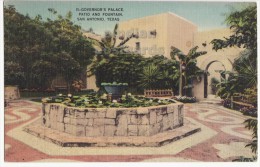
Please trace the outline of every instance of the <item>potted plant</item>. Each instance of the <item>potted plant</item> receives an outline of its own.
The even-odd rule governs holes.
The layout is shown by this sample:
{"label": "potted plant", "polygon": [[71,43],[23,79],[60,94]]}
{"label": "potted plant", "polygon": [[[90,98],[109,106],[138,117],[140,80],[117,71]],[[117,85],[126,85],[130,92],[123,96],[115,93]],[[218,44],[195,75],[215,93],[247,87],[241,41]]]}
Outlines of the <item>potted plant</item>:
{"label": "potted plant", "polygon": [[101,83],[101,87],[102,85],[108,94],[112,94],[113,97],[121,97],[124,92],[126,89],[128,85],[127,83],[120,83],[115,82],[111,83]]}

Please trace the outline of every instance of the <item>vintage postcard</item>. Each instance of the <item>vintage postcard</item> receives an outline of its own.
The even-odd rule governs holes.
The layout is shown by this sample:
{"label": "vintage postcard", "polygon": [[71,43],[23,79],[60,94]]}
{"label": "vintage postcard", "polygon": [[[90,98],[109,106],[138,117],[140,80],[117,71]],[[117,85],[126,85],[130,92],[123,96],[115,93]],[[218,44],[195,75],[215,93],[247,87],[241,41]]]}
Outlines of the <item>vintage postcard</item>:
{"label": "vintage postcard", "polygon": [[10,162],[254,162],[250,165],[257,165],[258,153],[257,145],[258,141],[257,129],[258,125],[257,89],[257,1],[121,1],[62,1],[4,0],[3,4],[4,52],[4,146],[4,163],[10,165]]}

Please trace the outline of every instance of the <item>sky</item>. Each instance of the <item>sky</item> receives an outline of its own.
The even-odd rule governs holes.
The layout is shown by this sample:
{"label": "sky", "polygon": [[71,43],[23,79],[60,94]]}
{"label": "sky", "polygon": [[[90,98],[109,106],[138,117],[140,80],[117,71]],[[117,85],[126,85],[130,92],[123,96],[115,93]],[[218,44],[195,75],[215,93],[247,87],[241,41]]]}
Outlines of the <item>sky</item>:
{"label": "sky", "polygon": [[93,1],[37,1],[22,1],[6,0],[4,3],[5,6],[10,5],[14,5],[18,12],[23,14],[27,14],[31,17],[34,17],[38,15],[41,15],[43,19],[50,18],[55,18],[49,11],[48,13],[48,8],[53,8],[60,14],[64,16],[69,11],[71,11],[73,15],[72,18],[74,23],[81,26],[83,29],[87,30],[91,27],[95,33],[103,35],[105,31],[112,31],[115,25],[118,21],[107,21],[105,16],[105,21],[79,21],[78,18],[86,18],[86,16],[79,16],[79,14],[83,12],[76,11],[76,8],[80,9],[85,8],[123,8],[122,16],[119,17],[119,21],[124,21],[136,18],[168,12],[174,13],[192,22],[197,25],[199,31],[221,28],[226,27],[225,20],[226,16],[232,9],[236,9],[248,5],[248,3],[240,2],[182,2],[165,1],[163,2],[143,2],[137,1],[127,2],[117,2],[113,1],[109,2]]}

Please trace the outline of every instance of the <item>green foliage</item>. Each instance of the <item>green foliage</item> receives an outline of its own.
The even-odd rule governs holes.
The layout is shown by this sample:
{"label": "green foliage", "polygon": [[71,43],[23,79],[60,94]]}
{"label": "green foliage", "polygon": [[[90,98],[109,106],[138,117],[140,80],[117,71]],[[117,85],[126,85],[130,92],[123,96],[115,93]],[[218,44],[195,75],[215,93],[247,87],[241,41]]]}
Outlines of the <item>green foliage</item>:
{"label": "green foliage", "polygon": [[104,62],[97,66],[95,68],[96,83],[99,88],[102,82],[103,83],[110,82],[108,83],[116,82],[120,82],[127,83],[131,87],[136,87],[137,85],[138,77],[139,73],[141,73],[143,65],[143,61],[144,59],[143,57],[139,55],[129,54],[124,54],[120,55],[114,56],[108,59],[104,60]]}
{"label": "green foliage", "polygon": [[72,84],[73,90],[77,92],[81,90],[83,87],[84,89],[83,81],[81,80],[74,80]]}
{"label": "green foliage", "polygon": [[34,83],[34,79],[32,75],[32,71],[31,66],[34,62],[38,60],[40,55],[44,50],[44,45],[42,44],[46,40],[50,39],[50,37],[44,30],[44,26],[39,20],[39,18],[32,19],[26,16],[19,14],[13,6],[4,7],[4,34],[5,34],[4,38],[5,46],[4,44],[5,54],[5,62],[14,62],[20,67],[21,71],[24,75],[24,83],[17,81],[17,85],[29,87]]}
{"label": "green foliage", "polygon": [[246,147],[250,147],[253,153],[255,153],[257,156],[257,137],[258,139],[257,130],[257,126],[258,122],[257,119],[249,118],[251,119],[247,119],[244,123],[247,125],[244,127],[248,128],[248,129],[253,131],[252,136],[253,134],[252,141],[252,142],[246,145]]}
{"label": "green foliage", "polygon": [[128,86],[128,83],[120,83],[115,82],[111,83],[101,83],[101,86]]}
{"label": "green foliage", "polygon": [[177,61],[181,62],[178,64],[186,67],[182,71],[182,76],[184,79],[184,86],[181,87],[184,89],[185,89],[185,95],[190,95],[191,97],[191,90],[192,86],[191,86],[194,79],[197,79],[199,82],[203,73],[204,75],[204,71],[198,68],[197,65],[197,61],[196,59],[201,56],[206,54],[208,52],[204,51],[197,51],[199,47],[197,45],[189,50],[188,54],[186,56],[181,50],[177,49],[179,48],[171,47],[171,58],[176,61]]}
{"label": "green foliage", "polygon": [[153,79],[153,85],[152,87],[157,89],[162,88],[171,88],[177,91],[178,83],[179,73],[177,69],[177,63],[166,58],[162,56],[156,56],[145,58],[140,55],[128,53],[129,54],[122,54],[111,57],[103,61],[100,65],[95,67],[96,82],[99,88],[102,82],[121,82],[128,83],[130,89],[134,91],[139,90],[138,92],[142,92],[142,89],[147,88],[146,81],[144,74],[144,70],[152,64],[156,67],[158,72],[161,75]]}
{"label": "green foliage", "polygon": [[[140,84],[139,80],[144,79],[144,75],[142,75],[144,72],[143,68],[149,66],[153,64],[158,67],[159,72],[161,77],[155,77],[156,85],[153,85],[153,87],[158,88],[172,88],[176,88],[178,84],[177,77],[178,79],[178,71],[176,67],[176,62],[171,61],[163,56],[156,56],[149,58],[145,58],[138,54],[130,52],[125,50],[127,42],[133,38],[138,38],[138,35],[132,34],[125,39],[121,41],[117,46],[116,41],[118,25],[116,25],[113,32],[105,32],[105,37],[100,41],[102,42],[92,39],[92,43],[98,47],[95,59],[93,63],[89,69],[90,75],[96,75],[96,84],[99,88],[102,82],[124,82],[129,84],[129,89],[135,92],[141,92],[143,88],[147,88],[147,85]],[[147,70],[145,73],[147,74]],[[155,81],[152,82],[155,83]]]}
{"label": "green foliage", "polygon": [[246,8],[241,11],[235,11],[230,14],[229,15],[226,19],[226,23],[230,26],[230,29],[235,33],[228,37],[227,38],[226,36],[224,40],[219,39],[215,39],[210,42],[213,44],[213,49],[217,51],[218,50],[224,48],[231,47],[235,46],[242,47],[252,50],[256,50],[257,46],[257,8],[255,4],[254,6],[250,6]]}
{"label": "green foliage", "polygon": [[128,47],[124,46],[130,39],[134,37],[134,34],[132,34],[124,40],[122,41],[117,45],[115,45],[116,43],[116,39],[118,32],[117,33],[118,28],[118,24],[116,24],[114,28],[114,29],[113,33],[109,32],[105,32],[105,36],[101,39],[101,41],[95,39],[91,39],[92,44],[96,46],[97,48],[95,58],[89,70],[91,76],[92,75],[96,75],[97,71],[98,68],[104,63],[105,63],[111,59],[109,58],[113,58],[113,57],[125,54],[130,54],[124,50]]}
{"label": "green foliage", "polygon": [[240,56],[235,61],[233,66],[234,68],[234,72],[229,72],[231,75],[228,80],[226,80],[220,84],[218,92],[221,98],[230,97],[234,93],[243,93],[244,90],[248,88],[256,87],[257,83],[257,65],[256,67],[257,57],[257,14],[256,5],[252,5],[240,11],[234,11],[227,17],[226,21],[233,33],[232,35],[223,39],[215,39],[210,42],[213,44],[213,49],[217,51],[217,50],[229,47],[235,47],[233,46],[241,47],[245,48],[245,51],[241,52]]}
{"label": "green foliage", "polygon": [[257,104],[257,88],[255,87],[251,87],[253,88],[249,88],[245,89],[244,95],[250,103],[254,105],[256,108]]}
{"label": "green foliage", "polygon": [[253,162],[257,160],[257,157],[250,158],[242,157],[244,156],[241,157],[237,159],[231,160],[234,162]]}
{"label": "green foliage", "polygon": [[156,88],[156,87],[158,80],[160,80],[162,76],[161,72],[160,72],[158,67],[156,65],[152,64],[150,65],[149,65],[145,67],[144,68],[141,74],[140,75],[139,86],[146,89],[151,89]]}
{"label": "green foliage", "polygon": [[219,80],[214,77],[212,78],[211,79],[211,86],[210,84],[213,94],[216,94],[217,90],[217,84],[221,83],[220,82]]}
{"label": "green foliage", "polygon": [[[239,58],[236,59],[233,65],[234,69],[234,72],[228,72],[229,76],[227,80],[222,81],[218,86],[218,90],[217,94],[222,98],[228,98],[235,93],[242,93],[246,89],[256,89],[257,85],[257,65],[256,67],[257,58],[256,60],[257,54],[257,35],[256,31],[257,29],[256,25],[257,21],[256,10],[256,6],[250,6],[240,11],[234,11],[227,17],[226,21],[230,27],[233,32],[231,36],[225,38],[224,40],[220,39],[215,39],[210,42],[213,44],[213,49],[217,51],[218,50],[224,48],[236,46],[245,48],[245,51],[241,52]],[[252,99],[252,102],[256,104],[255,99]]]}
{"label": "green foliage", "polygon": [[35,61],[32,65],[32,70],[35,72],[32,75],[35,80],[35,82],[39,87],[44,88],[48,87],[51,83],[52,79],[53,80],[57,73],[57,69],[55,64],[52,62],[44,60],[37,60],[39,61]]}
{"label": "green foliage", "polygon": [[132,37],[133,39],[133,34],[129,37],[121,42],[120,44],[116,46],[116,41],[118,25],[116,23],[113,33],[109,32],[105,32],[105,36],[99,41],[95,39],[90,39],[92,40],[92,44],[98,47],[95,58],[92,64],[89,68],[90,75],[88,76],[95,75],[96,77],[96,84],[99,88],[102,82],[121,82],[128,83],[130,87],[137,87],[138,73],[142,72],[140,68],[144,58],[137,54],[129,53],[124,51],[125,47],[124,44],[128,42]]}
{"label": "green foliage", "polygon": [[[44,21],[39,15],[34,18],[30,18],[29,15],[25,16],[17,12],[13,6],[5,7],[4,8],[4,24],[5,60],[5,64],[8,65],[8,62],[12,62],[18,65],[21,72],[24,76],[24,80],[16,79],[15,84],[19,85],[24,88],[29,88],[38,87],[44,88],[49,87],[52,79],[57,75],[63,74],[62,75],[70,85],[71,80],[80,76],[76,74],[86,71],[86,65],[90,64],[94,54],[94,50],[90,43],[83,35],[80,27],[76,25],[71,21],[72,13],[69,11],[65,17],[58,15],[55,20],[48,19]],[[48,10],[55,15],[58,13],[53,9]],[[11,73],[7,70],[11,69],[6,67],[6,74]],[[6,78],[6,83],[10,82],[8,78]]]}
{"label": "green foliage", "polygon": [[[40,98],[53,96],[57,95],[57,92],[60,93],[66,94],[68,92],[64,90],[60,91],[58,91],[56,92],[55,90],[49,91],[38,91],[24,90],[20,90],[20,96],[23,98],[30,98],[30,99],[32,98],[38,101],[39,102],[41,102],[41,99],[38,98]],[[77,90],[72,91],[73,94],[78,96],[88,94],[90,94],[94,92],[94,90],[90,89],[86,89],[88,90],[75,91]]]}
{"label": "green foliage", "polygon": [[4,68],[5,72],[4,71],[5,79],[5,85],[16,85],[18,83],[23,83],[25,79],[25,76],[21,66],[17,63],[10,61],[12,62],[5,62],[5,70]]}
{"label": "green foliage", "polygon": [[83,67],[81,67],[79,62],[74,59],[69,53],[65,52],[61,52],[54,56],[57,58],[57,59],[59,63],[57,66],[58,66],[59,71],[65,79],[67,83],[68,88],[70,88],[70,86],[72,83],[72,81],[79,78]]}
{"label": "green foliage", "polygon": [[253,131],[253,139],[257,138],[257,122],[258,124],[257,119],[252,119],[254,118],[250,119],[247,119],[244,123],[247,125],[244,127],[248,128],[248,129]]}
{"label": "green foliage", "polygon": [[[154,66],[158,69],[159,73],[159,75],[156,83],[152,87],[156,89],[169,89],[178,90],[179,78],[180,72],[179,74],[178,62],[171,60],[163,56],[155,55],[157,56],[150,57],[145,59],[145,65],[144,67]],[[142,76],[142,72],[140,76],[141,78]]]}
{"label": "green foliage", "polygon": [[107,95],[105,94],[101,95],[95,94],[91,93],[93,94],[87,94],[80,96],[73,96],[69,94],[68,96],[60,94],[54,97],[43,98],[42,101],[44,103],[60,103],[65,105],[74,107],[91,108],[103,108],[114,107],[116,108],[121,107],[125,108],[134,107],[145,107],[152,106],[165,105],[173,103],[175,103],[175,101],[170,99],[156,99],[148,98],[141,96],[133,96],[130,94],[126,95],[122,95],[122,97],[116,100],[110,101],[107,99]]}
{"label": "green foliage", "polygon": [[[242,10],[238,11],[234,11],[227,17],[226,21],[230,28],[234,33],[228,37],[224,37],[224,39],[215,39],[210,42],[213,44],[213,49],[217,51],[220,49],[237,46],[237,47],[241,48],[241,47],[245,48],[245,51],[241,53],[239,58],[235,60],[234,65],[234,72],[229,72],[229,78],[223,82],[219,84],[218,94],[220,94],[221,98],[231,97],[235,93],[243,93],[244,89],[246,93],[251,100],[250,101],[256,104],[257,100],[256,91],[253,94],[253,90],[257,90],[257,27],[257,10],[256,3],[252,6],[247,7]],[[251,148],[252,152],[257,155],[257,119],[249,119],[245,121],[247,129],[253,130],[253,141],[246,146]],[[252,161],[256,159],[255,157],[251,158],[245,158],[243,157],[234,161]]]}
{"label": "green foliage", "polygon": [[234,73],[226,71],[222,71],[221,74],[228,75],[230,75],[226,78],[228,79],[223,79],[220,83],[216,84],[217,90],[216,95],[217,95],[222,99],[229,99],[232,95],[233,97],[233,94],[237,92],[237,87],[242,86],[240,85],[239,84],[236,79],[237,77],[238,76]]}
{"label": "green foliage", "polygon": [[197,101],[195,97],[180,96],[179,96],[177,96],[176,95],[175,100],[179,101],[183,103],[195,103]]}
{"label": "green foliage", "polygon": [[240,58],[235,61],[234,64],[234,70],[238,73],[236,78],[238,83],[242,85],[244,89],[253,87],[257,85],[257,68],[251,62],[249,58],[240,57]]}
{"label": "green foliage", "polygon": [[[235,72],[224,71],[220,72],[224,75],[228,75],[227,79],[222,80],[219,84],[216,85],[218,90],[216,94],[222,98],[222,99],[229,98],[235,93],[244,93],[244,90],[250,89],[256,90],[257,88],[257,69],[245,58],[242,59],[245,61],[237,60],[234,64],[234,68]],[[256,96],[255,94],[255,98],[250,99],[251,103],[256,104]]]}

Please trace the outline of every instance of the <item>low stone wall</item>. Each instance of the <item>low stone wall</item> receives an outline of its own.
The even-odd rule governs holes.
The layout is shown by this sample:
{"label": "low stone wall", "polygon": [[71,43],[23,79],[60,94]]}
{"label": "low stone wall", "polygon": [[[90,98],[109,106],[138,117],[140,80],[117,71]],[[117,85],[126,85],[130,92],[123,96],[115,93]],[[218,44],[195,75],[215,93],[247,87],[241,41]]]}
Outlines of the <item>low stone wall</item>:
{"label": "low stone wall", "polygon": [[87,108],[69,107],[61,104],[53,103],[43,103],[42,109],[43,113],[42,121],[44,126],[50,128],[76,136],[94,137],[99,136],[150,136],[162,132],[176,128],[183,125],[183,103],[174,103],[169,105],[155,106],[149,107],[127,108]]}

